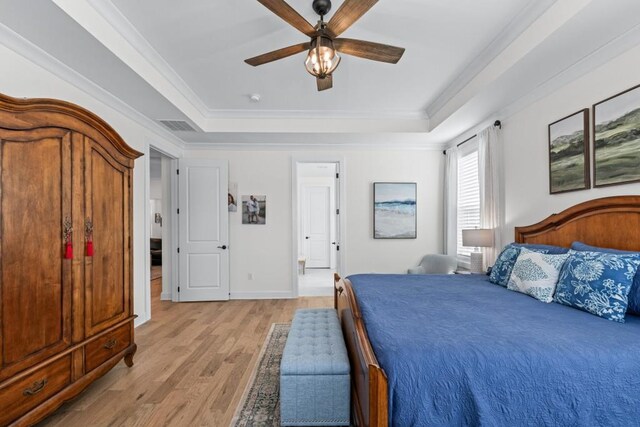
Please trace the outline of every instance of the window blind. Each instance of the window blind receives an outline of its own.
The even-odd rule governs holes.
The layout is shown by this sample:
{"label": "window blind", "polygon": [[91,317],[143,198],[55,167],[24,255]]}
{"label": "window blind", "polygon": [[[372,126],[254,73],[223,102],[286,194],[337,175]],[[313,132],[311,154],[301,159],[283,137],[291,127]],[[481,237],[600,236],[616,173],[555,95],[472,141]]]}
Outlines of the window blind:
{"label": "window blind", "polygon": [[457,255],[468,257],[474,248],[462,246],[462,230],[477,228],[480,226],[480,200],[478,170],[478,153],[477,149],[460,157],[458,165],[458,183],[457,206]]}

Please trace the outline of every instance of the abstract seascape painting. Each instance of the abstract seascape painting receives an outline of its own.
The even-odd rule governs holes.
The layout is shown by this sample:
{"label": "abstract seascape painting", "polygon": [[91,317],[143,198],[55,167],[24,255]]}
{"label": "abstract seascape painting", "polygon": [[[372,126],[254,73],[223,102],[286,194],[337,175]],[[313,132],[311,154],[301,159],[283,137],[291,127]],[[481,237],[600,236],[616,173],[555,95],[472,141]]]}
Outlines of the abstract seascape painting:
{"label": "abstract seascape painting", "polygon": [[374,184],[374,239],[416,239],[417,220],[416,209],[416,183],[400,183],[378,182]]}

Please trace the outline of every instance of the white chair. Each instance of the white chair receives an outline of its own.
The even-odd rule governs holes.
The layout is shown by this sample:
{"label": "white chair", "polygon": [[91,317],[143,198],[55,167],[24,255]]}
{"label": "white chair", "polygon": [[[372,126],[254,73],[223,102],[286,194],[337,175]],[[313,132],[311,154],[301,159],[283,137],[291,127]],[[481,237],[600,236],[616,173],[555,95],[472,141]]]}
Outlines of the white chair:
{"label": "white chair", "polygon": [[423,257],[418,267],[408,268],[408,274],[452,274],[456,271],[458,262],[455,256],[436,254],[428,254]]}

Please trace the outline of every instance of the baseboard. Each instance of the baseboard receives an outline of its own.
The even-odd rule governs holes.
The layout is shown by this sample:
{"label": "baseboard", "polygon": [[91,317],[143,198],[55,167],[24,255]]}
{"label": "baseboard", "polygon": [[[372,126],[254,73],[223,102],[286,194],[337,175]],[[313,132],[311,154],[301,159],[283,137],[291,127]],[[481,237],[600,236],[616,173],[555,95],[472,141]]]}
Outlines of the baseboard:
{"label": "baseboard", "polygon": [[138,316],[134,321],[134,328],[136,328],[147,322],[149,319],[146,313],[142,313],[144,314],[138,314]]}
{"label": "baseboard", "polygon": [[230,292],[230,299],[290,299],[294,297],[290,291],[273,291],[269,292]]}
{"label": "baseboard", "polygon": [[164,301],[165,300],[171,301],[172,300],[172,296],[171,292],[162,292],[160,298],[160,299]]}
{"label": "baseboard", "polygon": [[298,293],[300,297],[311,296],[333,296],[334,292],[334,286],[316,286],[312,287],[300,286]]}

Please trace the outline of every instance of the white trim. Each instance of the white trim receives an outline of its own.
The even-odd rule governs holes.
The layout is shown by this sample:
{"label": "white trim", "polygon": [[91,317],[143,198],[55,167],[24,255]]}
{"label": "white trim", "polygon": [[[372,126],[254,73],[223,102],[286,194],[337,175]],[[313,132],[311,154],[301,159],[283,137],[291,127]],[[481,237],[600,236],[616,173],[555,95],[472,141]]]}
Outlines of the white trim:
{"label": "white trim", "polygon": [[180,150],[185,149],[185,143],[158,123],[144,115],[101,87],[66,65],[6,26],[0,23],[0,38],[2,44],[16,53],[38,66],[48,71],[109,107],[117,111],[166,141],[175,146],[167,149]]}
{"label": "white trim", "polygon": [[264,110],[252,109],[248,110],[230,109],[207,109],[205,117],[209,119],[216,118],[266,119],[265,118],[281,119],[284,118],[309,119],[387,119],[420,120],[428,121],[429,118],[426,111],[417,110],[417,111],[404,110],[392,111],[365,111],[343,110]]}
{"label": "white trim", "polygon": [[171,161],[170,185],[171,187],[170,214],[172,225],[172,236],[170,248],[168,248],[172,255],[172,273],[171,300],[174,302],[179,302],[179,294],[177,290],[179,283],[179,261],[177,253],[177,250],[179,242],[179,220],[177,212],[179,204],[179,194],[178,175],[176,172],[179,166],[178,159],[174,158]]}
{"label": "white trim", "polygon": [[150,247],[150,229],[151,227],[150,212],[150,144],[145,144],[142,161],[144,166],[144,203],[143,207],[144,215],[144,244],[144,285],[143,298],[145,310],[145,314],[137,313],[139,317],[135,320],[139,325],[151,319],[151,273],[150,268],[151,264]]}
{"label": "white trim", "polygon": [[290,291],[273,291],[269,292],[230,292],[230,300],[258,299],[288,299],[295,298]]}
{"label": "white trim", "polygon": [[304,291],[304,295],[298,295],[301,296],[307,297],[326,296],[334,296],[334,286],[329,287],[325,286],[314,286],[312,287],[306,286],[303,287]]}
{"label": "white trim", "polygon": [[239,151],[251,151],[255,150],[268,151],[329,151],[333,152],[348,151],[386,151],[390,150],[399,151],[441,151],[450,145],[447,143],[426,143],[419,144],[393,143],[393,142],[381,144],[361,143],[327,143],[323,144],[305,143],[263,143],[241,142],[237,143],[193,142],[187,142],[188,145],[187,150]]}
{"label": "white trim", "polygon": [[427,108],[426,111],[428,116],[433,116],[441,109],[476,76],[499,55],[521,34],[546,11],[557,1],[555,0],[537,0],[532,2],[520,11],[514,19],[483,49],[463,69],[435,99]]}
{"label": "white trim", "polygon": [[[151,270],[150,241],[151,234],[150,197],[150,149],[160,152],[171,160],[173,170],[173,162],[177,163],[177,159],[151,142],[146,141],[145,144],[143,161],[145,177],[144,200],[144,230],[145,240],[144,244],[145,250],[145,261],[144,265],[145,273],[145,286],[144,290],[145,316],[141,316],[136,320],[141,319],[140,324],[144,323],[152,318],[151,307]],[[175,251],[170,248],[167,257],[163,252],[163,262],[169,262],[172,277],[176,277],[178,266],[178,260]],[[173,238],[177,233],[178,223],[175,215],[170,215],[168,219],[171,221],[170,230],[172,234],[171,246],[175,245],[177,241],[177,237]],[[170,209],[175,212],[173,203],[176,196],[176,191],[172,179],[171,184],[171,191]],[[176,294],[175,286],[176,280],[171,280],[172,284],[172,294]],[[161,293],[161,300],[171,299],[171,293],[167,299],[165,293]]]}
{"label": "white trim", "polygon": [[177,268],[177,254],[171,250],[173,243],[174,229],[178,223],[173,221],[171,201],[173,195],[171,181],[171,173],[174,171],[171,165],[174,159],[168,156],[164,155],[161,159],[161,177],[162,199],[162,217],[164,223],[162,229],[162,292],[161,299],[172,300],[174,269]]}
{"label": "white trim", "polygon": [[[137,52],[146,61],[162,75],[166,81],[170,83],[189,103],[203,115],[207,108],[204,103],[179,75],[164,59],[142,35],[137,29],[111,1],[97,0],[88,0],[89,5],[111,25],[115,31],[121,35]],[[67,9],[61,8],[67,13]]]}
{"label": "white trim", "polygon": [[170,293],[165,292],[161,293],[160,299],[164,301],[170,301],[172,300],[172,296],[171,293]]}
{"label": "white trim", "polygon": [[336,259],[336,272],[342,276],[346,275],[346,253],[345,249],[347,245],[346,237],[347,233],[346,224],[347,211],[346,194],[346,160],[344,156],[340,156],[333,154],[316,154],[312,155],[294,155],[291,159],[291,171],[292,229],[291,275],[292,279],[292,287],[291,292],[294,297],[298,297],[299,293],[298,270],[299,238],[298,233],[298,164],[303,163],[336,163],[340,176],[336,190],[339,196],[339,207],[340,212],[337,223],[339,232],[336,236],[336,240],[340,247]]}
{"label": "white trim", "polygon": [[[97,0],[88,0],[88,5],[111,26],[114,31],[139,55],[136,62],[146,62],[148,67],[156,70],[165,82],[172,86],[175,91],[198,112],[201,117],[194,119],[194,122],[203,122],[207,119],[220,118],[260,119],[269,118],[321,118],[354,119],[360,118],[387,119],[397,118],[404,119],[428,119],[426,111],[420,110],[413,111],[371,112],[366,112],[343,110],[326,111],[322,110],[271,110],[267,111],[256,109],[247,110],[231,109],[217,109],[209,108],[204,102],[145,38],[117,7],[111,1]],[[81,15],[76,3],[62,0],[55,0],[56,4],[66,13],[77,21]],[[100,40],[92,31],[98,31],[93,26],[98,25],[85,17],[88,22],[79,22],[89,32],[101,41],[109,49],[104,40]],[[91,29],[87,28],[89,22],[93,25]],[[112,52],[122,59],[118,52]],[[131,62],[135,58],[129,58]]]}
{"label": "white trim", "polygon": [[134,320],[134,328],[137,328],[148,322],[151,319],[146,318],[138,317]]}
{"label": "white trim", "polygon": [[552,94],[562,87],[574,81],[592,71],[600,67],[613,59],[640,44],[640,23],[624,33],[599,47],[586,56],[583,57],[570,66],[556,74],[527,94],[522,96],[510,104],[500,110],[494,115],[498,117],[509,117],[528,107],[532,104]]}

